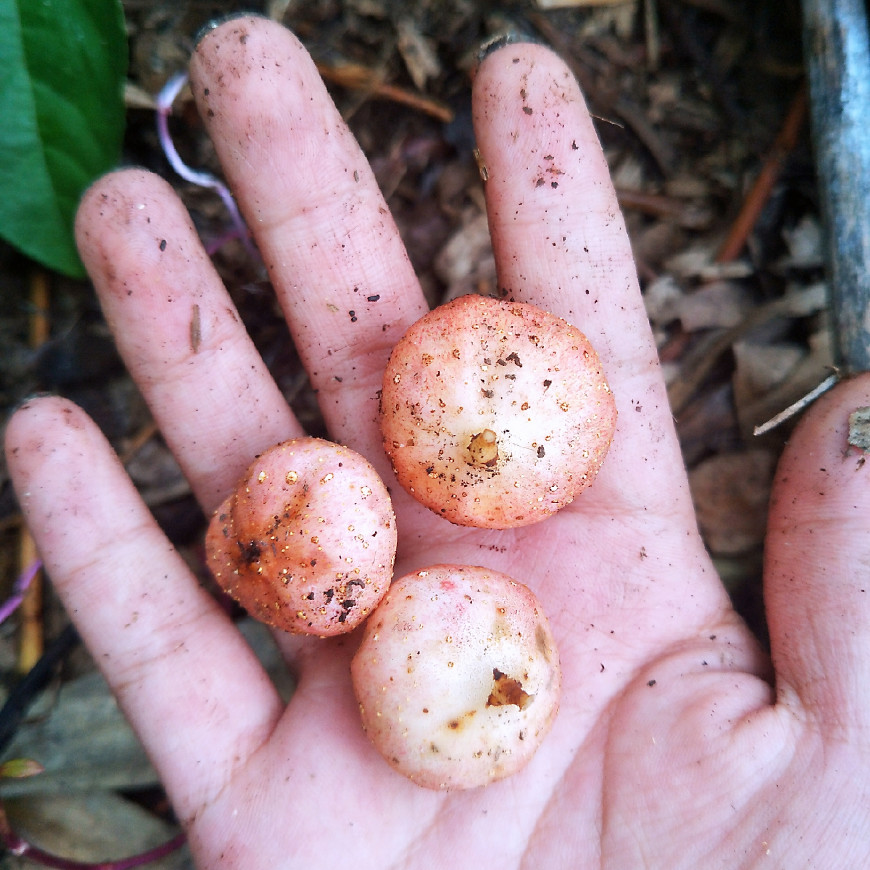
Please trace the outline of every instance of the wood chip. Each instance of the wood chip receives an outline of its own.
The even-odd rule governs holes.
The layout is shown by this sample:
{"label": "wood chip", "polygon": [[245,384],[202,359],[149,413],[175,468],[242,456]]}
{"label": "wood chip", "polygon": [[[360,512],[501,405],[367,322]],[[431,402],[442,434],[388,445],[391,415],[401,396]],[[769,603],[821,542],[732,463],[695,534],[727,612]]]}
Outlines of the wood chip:
{"label": "wood chip", "polygon": [[850,414],[849,419],[849,430],[848,443],[852,446],[859,448],[866,453],[870,451],[870,407],[861,407]]}
{"label": "wood chip", "polygon": [[752,295],[744,285],[729,281],[715,281],[707,284],[698,290],[685,295],[680,301],[678,307],[679,315],[683,328],[689,332],[706,329],[734,327],[743,322],[754,307],[754,300]]}

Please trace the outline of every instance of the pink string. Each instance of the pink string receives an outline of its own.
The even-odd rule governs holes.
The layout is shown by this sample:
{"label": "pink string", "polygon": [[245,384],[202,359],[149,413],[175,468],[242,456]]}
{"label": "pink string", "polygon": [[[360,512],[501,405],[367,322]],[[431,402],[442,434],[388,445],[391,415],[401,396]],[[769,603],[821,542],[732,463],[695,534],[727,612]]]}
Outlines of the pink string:
{"label": "pink string", "polygon": [[171,113],[174,100],[188,80],[187,74],[182,72],[171,77],[158,94],[156,100],[157,108],[156,121],[159,141],[169,163],[176,173],[187,181],[198,186],[214,190],[218,195],[226,207],[233,225],[233,230],[223,236],[207,250],[210,255],[229,239],[240,238],[251,255],[257,257],[257,252],[251,241],[250,234],[230,191],[224,183],[210,173],[193,169],[185,164],[179,155],[169,132],[168,119]]}
{"label": "pink string", "polygon": [[27,590],[38,572],[42,566],[41,560],[36,560],[22,572],[14,583],[12,595],[0,606],[0,625],[19,607],[22,602]]}

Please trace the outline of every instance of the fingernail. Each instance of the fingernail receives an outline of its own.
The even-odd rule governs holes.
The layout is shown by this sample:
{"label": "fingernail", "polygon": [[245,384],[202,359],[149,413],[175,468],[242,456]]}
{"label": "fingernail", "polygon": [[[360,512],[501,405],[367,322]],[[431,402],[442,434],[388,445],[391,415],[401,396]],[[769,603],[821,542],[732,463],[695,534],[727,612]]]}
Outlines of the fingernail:
{"label": "fingernail", "polygon": [[268,16],[255,12],[247,12],[243,14],[236,12],[232,12],[224,15],[218,16],[204,24],[196,33],[194,37],[194,51],[198,48],[202,40],[211,32],[226,23],[235,20],[258,18],[269,20]]}
{"label": "fingernail", "polygon": [[29,405],[42,399],[55,397],[59,394],[49,391],[37,391],[15,401],[11,406],[9,415],[10,417],[19,411],[26,409]]}
{"label": "fingernail", "polygon": [[483,43],[478,51],[477,56],[478,64],[482,63],[486,58],[500,49],[510,45],[529,43],[538,43],[539,41],[532,37],[528,33],[516,31],[512,29],[496,35],[490,38]]}

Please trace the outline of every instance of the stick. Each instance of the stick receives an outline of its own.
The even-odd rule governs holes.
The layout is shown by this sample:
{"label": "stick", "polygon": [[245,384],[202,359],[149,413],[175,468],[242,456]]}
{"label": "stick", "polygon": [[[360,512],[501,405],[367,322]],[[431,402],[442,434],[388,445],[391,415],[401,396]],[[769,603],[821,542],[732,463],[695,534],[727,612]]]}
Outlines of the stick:
{"label": "stick", "polygon": [[819,397],[838,383],[840,376],[836,373],[827,377],[815,388],[764,423],[754,427],[753,436],[760,436],[772,430],[788,420],[807,407]]}
{"label": "stick", "polygon": [[358,64],[348,63],[337,65],[318,63],[317,67],[321,77],[342,87],[367,92],[373,97],[394,102],[424,113],[444,123],[448,123],[453,120],[454,113],[448,106],[412,91],[383,81],[376,72]]}
{"label": "stick", "polygon": [[812,125],[820,190],[825,221],[835,348],[838,363],[847,374],[870,370],[870,139],[867,126],[870,115],[870,37],[864,0],[803,0],[805,61],[809,80]]}
{"label": "stick", "polygon": [[716,262],[731,262],[739,256],[771,195],[786,158],[796,145],[806,116],[807,99],[805,89],[801,88],[793,100],[783,124],[777,136],[772,149],[765,161],[716,257]]}
{"label": "stick", "polygon": [[[35,574],[24,595],[19,609],[19,642],[17,668],[20,673],[27,673],[41,657],[44,649],[44,632],[42,616],[43,598],[43,581],[41,570]],[[30,284],[30,298],[32,309],[29,326],[31,347],[38,348],[49,339],[49,306],[50,292],[47,274],[41,268],[32,274]],[[33,538],[26,526],[22,524],[19,542],[19,559],[21,572],[36,563],[39,558]]]}

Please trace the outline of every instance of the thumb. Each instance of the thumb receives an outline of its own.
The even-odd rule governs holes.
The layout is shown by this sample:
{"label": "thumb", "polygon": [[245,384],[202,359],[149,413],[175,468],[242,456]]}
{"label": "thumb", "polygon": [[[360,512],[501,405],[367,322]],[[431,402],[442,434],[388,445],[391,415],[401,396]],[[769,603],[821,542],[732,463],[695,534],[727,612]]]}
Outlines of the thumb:
{"label": "thumb", "polygon": [[771,503],[766,554],[765,593],[778,700],[813,721],[828,734],[866,738],[870,728],[870,695],[865,691],[870,677],[870,463],[862,450],[849,444],[849,417],[857,409],[870,406],[870,375],[862,375],[842,384],[817,402],[790,439],[779,465]]}

